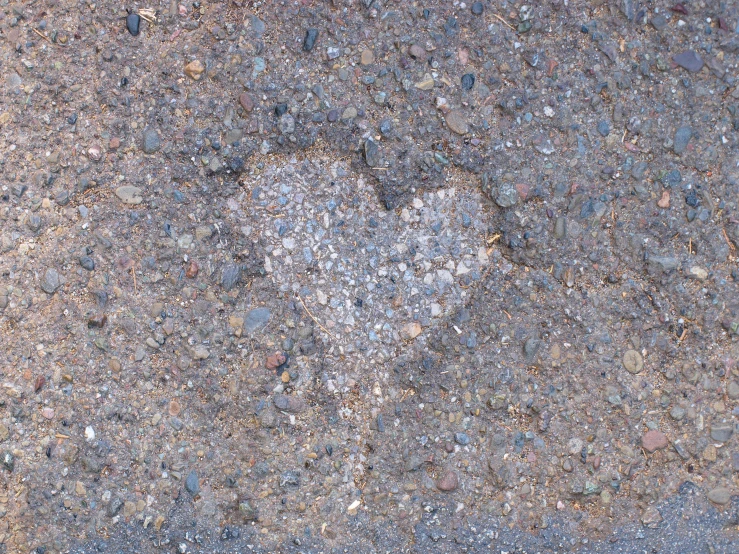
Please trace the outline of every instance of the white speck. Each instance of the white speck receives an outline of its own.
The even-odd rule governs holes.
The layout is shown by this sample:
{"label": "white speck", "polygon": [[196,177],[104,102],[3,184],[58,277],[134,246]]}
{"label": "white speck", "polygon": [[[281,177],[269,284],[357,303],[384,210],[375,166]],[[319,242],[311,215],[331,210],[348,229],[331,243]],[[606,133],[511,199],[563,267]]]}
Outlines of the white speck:
{"label": "white speck", "polygon": [[94,440],[96,435],[92,426],[87,426],[85,429],[85,436],[87,441],[91,441]]}
{"label": "white speck", "polygon": [[348,511],[352,511],[357,509],[360,505],[361,504],[360,500],[356,500],[348,507]]}
{"label": "white speck", "polygon": [[545,106],[543,110],[545,115],[550,118],[554,116],[556,114],[555,113],[554,109],[549,106]]}

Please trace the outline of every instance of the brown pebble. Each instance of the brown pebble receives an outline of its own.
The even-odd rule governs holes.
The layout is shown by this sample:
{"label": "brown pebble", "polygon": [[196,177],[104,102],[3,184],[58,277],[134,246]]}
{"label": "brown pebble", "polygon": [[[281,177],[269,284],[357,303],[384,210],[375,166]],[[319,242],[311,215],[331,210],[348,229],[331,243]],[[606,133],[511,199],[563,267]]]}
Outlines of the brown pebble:
{"label": "brown pebble", "polygon": [[38,376],[35,382],[34,388],[34,392],[37,393],[42,389],[46,381],[45,377],[43,375],[39,375],[41,376]]}
{"label": "brown pebble", "polygon": [[601,460],[600,456],[596,456],[593,461],[593,468],[596,470],[598,470],[601,464]]}
{"label": "brown pebble", "polygon": [[199,267],[197,263],[193,260],[191,260],[188,264],[186,268],[185,275],[189,278],[193,278],[197,276],[199,271]]}
{"label": "brown pebble", "polygon": [[651,430],[644,434],[642,438],[642,446],[647,452],[652,453],[657,450],[666,448],[668,445],[667,437],[661,432],[656,430]]}
{"label": "brown pebble", "polygon": [[657,203],[660,208],[664,208],[665,209],[670,207],[670,196],[669,192],[666,190],[662,192],[662,195],[660,199]]}
{"label": "brown pebble", "polygon": [[189,77],[196,81],[200,79],[205,70],[203,63],[198,60],[194,60],[186,65],[184,69],[185,74]]}
{"label": "brown pebble", "polygon": [[248,93],[245,92],[239,95],[239,102],[243,109],[247,112],[251,112],[254,107],[254,102],[252,98]]}
{"label": "brown pebble", "polygon": [[442,473],[441,477],[437,480],[436,485],[439,490],[443,491],[448,492],[452,491],[456,489],[458,485],[458,477],[455,471],[451,469],[447,469]]}
{"label": "brown pebble", "polygon": [[119,138],[114,137],[110,139],[109,144],[109,149],[111,150],[115,150],[119,148],[121,143]]}
{"label": "brown pebble", "polygon": [[529,195],[530,189],[529,185],[524,183],[519,183],[515,185],[516,191],[517,191],[519,196],[522,201],[526,201]]}
{"label": "brown pebble", "polygon": [[94,314],[89,317],[87,325],[88,325],[88,328],[100,328],[104,327],[107,321],[107,316],[104,314]]}
{"label": "brown pebble", "polygon": [[361,61],[362,65],[368,65],[373,63],[375,58],[374,59],[374,54],[372,50],[368,49],[362,52],[361,57]]}
{"label": "brown pebble", "polygon": [[284,383],[288,383],[290,380],[290,376],[288,372],[287,371],[283,371],[281,375],[281,381]]}
{"label": "brown pebble", "polygon": [[286,360],[286,356],[281,352],[275,352],[275,353],[267,357],[266,361],[266,365],[267,369],[273,370],[284,364]]}
{"label": "brown pebble", "polygon": [[170,415],[171,416],[175,416],[179,415],[181,411],[181,407],[179,403],[175,400],[172,400],[169,404],[168,411]]}

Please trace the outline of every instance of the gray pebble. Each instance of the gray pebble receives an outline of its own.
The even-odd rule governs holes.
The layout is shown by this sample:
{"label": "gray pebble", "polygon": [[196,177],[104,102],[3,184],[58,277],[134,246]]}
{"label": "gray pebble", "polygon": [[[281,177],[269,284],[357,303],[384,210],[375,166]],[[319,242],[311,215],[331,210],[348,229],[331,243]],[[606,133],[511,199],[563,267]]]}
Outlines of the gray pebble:
{"label": "gray pebble", "polygon": [[263,308],[256,308],[249,311],[246,315],[244,323],[244,330],[248,333],[252,333],[265,325],[269,322],[271,315],[270,309],[262,307]]}
{"label": "gray pebble", "polygon": [[94,261],[91,257],[87,256],[81,256],[79,259],[80,266],[84,268],[85,270],[89,271],[93,271],[95,267]]}
{"label": "gray pebble", "polygon": [[721,442],[727,442],[731,437],[733,433],[733,425],[729,423],[730,424],[715,424],[711,426],[710,433],[711,438],[716,441]]}
{"label": "gray pebble", "polygon": [[48,294],[52,294],[56,292],[66,281],[55,269],[49,267],[46,271],[40,285],[43,291]]}
{"label": "gray pebble", "polygon": [[232,290],[239,280],[241,275],[241,269],[239,265],[233,264],[229,264],[222,269],[221,285],[224,290],[228,291]]}
{"label": "gray pebble", "polygon": [[457,432],[454,436],[455,438],[455,442],[463,446],[469,445],[470,441],[470,440],[469,436],[465,433],[461,432]]}
{"label": "gray pebble", "polygon": [[195,470],[191,470],[187,476],[185,482],[185,487],[188,492],[193,496],[197,495],[200,491],[200,486],[198,476]]}
{"label": "gray pebble", "polygon": [[673,141],[673,149],[675,153],[679,155],[685,152],[687,148],[692,135],[692,131],[691,127],[687,126],[682,126],[677,129]]}
{"label": "gray pebble", "polygon": [[497,205],[503,208],[508,208],[516,204],[518,200],[518,193],[513,183],[504,183],[500,185],[495,193],[494,199]]}
{"label": "gray pebble", "polygon": [[124,503],[123,499],[117,496],[110,499],[107,509],[107,514],[109,517],[113,517],[117,515],[123,507]]}
{"label": "gray pebble", "polygon": [[144,132],[143,137],[143,149],[145,153],[150,154],[154,153],[159,150],[161,144],[161,140],[159,134],[156,130],[151,128],[147,128]]}

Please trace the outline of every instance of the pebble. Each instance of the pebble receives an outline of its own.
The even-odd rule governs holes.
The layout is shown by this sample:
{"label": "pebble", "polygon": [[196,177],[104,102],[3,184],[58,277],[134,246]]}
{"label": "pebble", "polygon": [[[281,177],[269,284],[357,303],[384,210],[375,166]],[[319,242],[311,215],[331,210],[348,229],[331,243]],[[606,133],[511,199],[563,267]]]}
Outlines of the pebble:
{"label": "pebble", "polygon": [[674,56],[673,57],[673,61],[679,66],[690,72],[698,72],[704,67],[704,61],[694,50],[688,50]]}
{"label": "pebble", "polygon": [[414,84],[415,88],[420,89],[418,90],[428,91],[433,89],[435,84],[434,78],[427,74],[421,81],[419,81]]}
{"label": "pebble", "polygon": [[467,122],[464,116],[460,110],[452,110],[447,114],[445,119],[448,127],[455,133],[461,135],[466,135],[469,131],[469,127]]}
{"label": "pebble", "polygon": [[184,69],[185,74],[192,79],[196,81],[200,80],[205,70],[205,67],[202,62],[198,60],[194,60],[186,65]]}
{"label": "pebble", "polygon": [[304,412],[307,408],[307,407],[304,401],[298,397],[286,395],[276,395],[273,401],[276,408],[282,411],[290,413],[297,414]]}
{"label": "pebble", "polygon": [[191,495],[196,496],[200,492],[200,488],[199,479],[196,471],[192,469],[188,474],[185,481],[185,488]]}
{"label": "pebble", "polygon": [[241,269],[239,265],[233,264],[228,264],[223,268],[222,272],[221,281],[221,285],[225,291],[231,291],[238,282],[241,276]]}
{"label": "pebble", "polygon": [[265,326],[266,326],[270,319],[271,313],[268,308],[261,307],[250,310],[246,315],[244,321],[244,328],[247,333],[252,333]]}
{"label": "pebble", "polygon": [[482,15],[484,8],[483,3],[478,1],[479,2],[474,2],[471,7],[471,10],[474,15]]}
{"label": "pebble", "polygon": [[364,65],[369,65],[373,63],[374,63],[375,59],[373,51],[370,49],[366,49],[362,52],[361,57],[361,64]]}
{"label": "pebble", "polygon": [[95,267],[95,265],[94,261],[91,257],[87,256],[81,256],[79,259],[79,263],[81,267],[88,271],[93,271]]}
{"label": "pebble", "polygon": [[720,487],[712,489],[708,492],[707,496],[710,501],[716,504],[723,505],[728,504],[731,499],[731,490],[725,487]]}
{"label": "pebble", "polygon": [[666,209],[670,207],[670,195],[668,191],[664,190],[659,201],[657,203],[660,208]]}
{"label": "pebble", "polygon": [[106,512],[109,517],[113,517],[117,515],[124,506],[124,500],[117,496],[110,499]]}
{"label": "pebble", "polygon": [[461,432],[457,432],[454,436],[457,443],[463,446],[469,445],[470,441],[470,440],[469,436],[465,433]]}
{"label": "pebble", "polygon": [[624,367],[628,371],[633,374],[637,374],[641,372],[643,368],[643,360],[641,354],[635,350],[627,350],[623,356],[622,363]]}
{"label": "pebble", "polygon": [[49,267],[45,272],[40,285],[43,291],[49,294],[53,294],[66,282],[65,278],[54,269]]}
{"label": "pebble", "polygon": [[265,365],[267,369],[274,370],[283,365],[286,361],[286,356],[281,352],[276,352],[266,358]]}
{"label": "pebble", "polygon": [[609,123],[603,120],[598,123],[597,128],[598,131],[603,137],[607,137],[610,133],[611,129]]}
{"label": "pebble", "polygon": [[313,28],[309,28],[306,32],[303,43],[303,50],[306,52],[310,52],[314,47],[316,42],[319,35],[318,29]]}
{"label": "pebble", "polygon": [[414,339],[421,334],[422,330],[421,325],[417,322],[412,322],[403,326],[400,333],[402,340],[410,340]]}
{"label": "pebble", "polygon": [[690,140],[692,136],[692,131],[691,127],[687,126],[682,126],[677,129],[673,141],[673,151],[679,155],[685,152],[688,146]]}
{"label": "pebble", "polygon": [[127,29],[132,36],[136,36],[139,34],[140,28],[141,17],[137,14],[129,14],[126,18],[126,25]]}
{"label": "pebble", "polygon": [[515,205],[518,201],[519,196],[518,191],[513,183],[506,182],[500,185],[495,192],[494,200],[497,205],[502,208],[509,208]]}
{"label": "pebble", "polygon": [[123,185],[125,186],[118,187],[115,191],[116,196],[125,204],[134,205],[141,204],[143,200],[141,193],[141,189],[137,187],[129,185]]}
{"label": "pebble", "polygon": [[726,424],[715,424],[711,425],[710,431],[710,435],[712,439],[718,442],[728,442],[733,434],[734,429],[732,424],[728,423]]}
{"label": "pebble", "polygon": [[348,106],[343,112],[341,116],[342,121],[343,120],[350,120],[356,118],[358,114],[357,109],[352,106]]}
{"label": "pebble", "polygon": [[368,166],[373,167],[380,167],[381,161],[379,147],[373,139],[369,138],[365,141],[364,148],[365,160]]}
{"label": "pebble", "polygon": [[439,478],[436,482],[436,486],[440,491],[449,492],[453,491],[457,488],[458,484],[458,475],[454,470],[450,469],[446,469]]}
{"label": "pebble", "polygon": [[641,519],[642,524],[649,528],[657,528],[659,524],[663,521],[663,517],[657,508],[653,506],[648,506],[642,514]]}
{"label": "pebble", "polygon": [[467,91],[471,90],[474,86],[475,82],[475,77],[473,73],[470,73],[462,75],[461,80],[461,86],[463,90]]}
{"label": "pebble", "polygon": [[416,44],[413,44],[409,49],[409,53],[412,58],[418,59],[426,56],[426,51],[420,46]]}
{"label": "pebble", "polygon": [[254,102],[252,98],[248,93],[244,92],[239,95],[239,102],[243,109],[248,113],[252,112],[254,108]]}
{"label": "pebble", "polygon": [[666,448],[668,445],[667,437],[661,432],[657,430],[650,430],[642,436],[642,446],[647,452],[652,453],[658,450]]}

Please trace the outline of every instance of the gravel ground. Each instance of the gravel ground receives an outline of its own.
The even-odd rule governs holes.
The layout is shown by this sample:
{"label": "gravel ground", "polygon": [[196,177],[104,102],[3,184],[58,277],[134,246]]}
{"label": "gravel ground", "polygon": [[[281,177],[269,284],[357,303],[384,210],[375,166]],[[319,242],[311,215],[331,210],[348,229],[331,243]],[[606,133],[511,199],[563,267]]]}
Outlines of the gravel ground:
{"label": "gravel ground", "polygon": [[56,1],[15,3],[0,0],[0,369],[0,553],[114,552],[737,552],[739,542],[739,4],[697,1],[391,2],[385,0],[170,2],[133,3]]}

